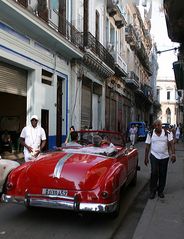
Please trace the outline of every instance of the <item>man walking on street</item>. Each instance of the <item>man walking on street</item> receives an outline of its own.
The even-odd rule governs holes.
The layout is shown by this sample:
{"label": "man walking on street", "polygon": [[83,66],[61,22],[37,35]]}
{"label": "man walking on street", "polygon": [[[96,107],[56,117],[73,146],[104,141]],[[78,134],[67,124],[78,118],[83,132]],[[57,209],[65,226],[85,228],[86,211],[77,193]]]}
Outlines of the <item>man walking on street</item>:
{"label": "man walking on street", "polygon": [[132,124],[130,129],[129,130],[130,137],[131,145],[134,146],[137,132],[137,126],[136,128],[134,124]]}
{"label": "man walking on street", "polygon": [[153,127],[153,131],[148,133],[147,136],[145,143],[146,143],[145,152],[145,157],[144,162],[146,166],[148,165],[149,161],[148,156],[149,158],[149,151],[150,153],[151,172],[150,185],[150,199],[154,199],[157,191],[158,191],[158,195],[160,198],[164,198],[164,193],[163,193],[166,183],[167,170],[169,158],[169,153],[171,153],[171,161],[174,163],[176,160],[174,144],[173,139],[173,135],[168,131],[164,129],[162,129],[162,124],[161,120],[156,120],[154,123]]}

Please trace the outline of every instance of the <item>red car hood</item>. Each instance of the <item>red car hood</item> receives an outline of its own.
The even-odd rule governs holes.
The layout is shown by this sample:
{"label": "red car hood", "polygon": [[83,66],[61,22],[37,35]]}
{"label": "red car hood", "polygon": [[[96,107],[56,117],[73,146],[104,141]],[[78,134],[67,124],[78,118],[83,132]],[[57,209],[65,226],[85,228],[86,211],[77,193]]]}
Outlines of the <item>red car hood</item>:
{"label": "red car hood", "polygon": [[27,187],[35,187],[36,182],[36,187],[47,188],[60,188],[70,190],[92,190],[99,186],[100,183],[114,163],[113,162],[115,159],[102,156],[98,155],[80,154],[70,154],[62,152],[53,152],[55,153],[50,153],[44,156],[40,159],[30,164],[26,171]]}

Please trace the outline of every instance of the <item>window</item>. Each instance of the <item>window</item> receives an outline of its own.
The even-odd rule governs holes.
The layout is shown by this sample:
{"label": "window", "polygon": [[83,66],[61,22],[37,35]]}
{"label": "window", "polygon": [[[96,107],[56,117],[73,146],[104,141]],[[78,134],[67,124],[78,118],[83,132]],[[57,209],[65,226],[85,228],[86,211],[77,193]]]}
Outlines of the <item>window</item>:
{"label": "window", "polygon": [[170,100],[170,91],[167,91],[167,100]]}
{"label": "window", "polygon": [[115,29],[111,23],[110,26],[110,37],[111,51],[112,51],[116,50],[114,49],[115,47],[116,38],[116,34]]}
{"label": "window", "polygon": [[42,83],[45,84],[50,85],[51,87],[53,78],[53,73],[47,71],[42,69]]}
{"label": "window", "polygon": [[59,6],[59,1],[57,0],[50,0],[50,9],[54,10],[54,11],[58,12]]}
{"label": "window", "polygon": [[106,46],[108,50],[108,45],[110,41],[109,39],[110,37],[110,25],[109,20],[110,19],[106,18]]}

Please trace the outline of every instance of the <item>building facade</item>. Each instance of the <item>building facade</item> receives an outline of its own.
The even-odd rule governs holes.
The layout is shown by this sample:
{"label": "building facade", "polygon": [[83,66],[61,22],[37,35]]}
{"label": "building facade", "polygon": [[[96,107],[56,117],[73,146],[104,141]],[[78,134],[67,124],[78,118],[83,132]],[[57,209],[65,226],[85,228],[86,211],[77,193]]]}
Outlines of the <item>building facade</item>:
{"label": "building facade", "polygon": [[177,92],[176,83],[174,79],[157,79],[157,93],[158,101],[160,102],[161,106],[161,111],[159,117],[162,121],[164,123],[168,123],[172,125],[177,125],[175,124],[180,123],[179,118],[179,103],[178,105],[179,99],[181,97],[179,97]]}
{"label": "building facade", "polygon": [[[64,0],[0,0],[0,7],[1,11],[0,18],[0,102],[6,102],[1,106],[0,121],[0,131],[7,129],[18,138],[21,130],[30,120],[31,114],[37,114],[47,134],[47,148],[51,148],[55,145],[59,146],[64,141],[70,126],[74,125],[77,130],[86,127],[96,129],[102,129],[117,130],[121,132],[126,132],[128,122],[133,120],[150,122],[152,113],[152,89],[150,81],[151,71],[151,60],[152,42],[150,34],[150,20],[147,7],[140,5],[138,0],[136,3],[124,1],[78,0],[79,1]],[[140,12],[144,8],[144,15]]]}

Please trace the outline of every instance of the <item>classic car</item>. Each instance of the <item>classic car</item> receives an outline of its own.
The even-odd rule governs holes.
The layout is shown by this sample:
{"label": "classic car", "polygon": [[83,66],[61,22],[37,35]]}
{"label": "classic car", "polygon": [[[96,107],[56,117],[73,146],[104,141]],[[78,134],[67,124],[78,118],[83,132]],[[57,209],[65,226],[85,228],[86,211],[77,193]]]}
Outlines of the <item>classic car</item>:
{"label": "classic car", "polygon": [[[124,143],[122,134],[110,131],[85,130],[78,132],[78,141],[81,146],[65,146],[57,148],[51,152],[43,153],[35,160],[32,160],[16,168],[9,174],[4,193],[1,200],[6,203],[13,203],[24,204],[27,208],[36,207],[42,207],[63,209],[70,210],[74,210],[80,212],[88,211],[93,212],[108,213],[112,215],[118,215],[120,204],[120,191],[122,187],[130,184],[135,185],[137,180],[138,160],[138,151],[134,148],[127,148]],[[94,145],[94,140],[97,135],[102,139],[98,146]]]}
{"label": "classic car", "polygon": [[0,197],[2,193],[5,186],[6,178],[7,180],[8,175],[12,170],[20,165],[18,162],[12,160],[6,159],[1,159],[0,157]]}

